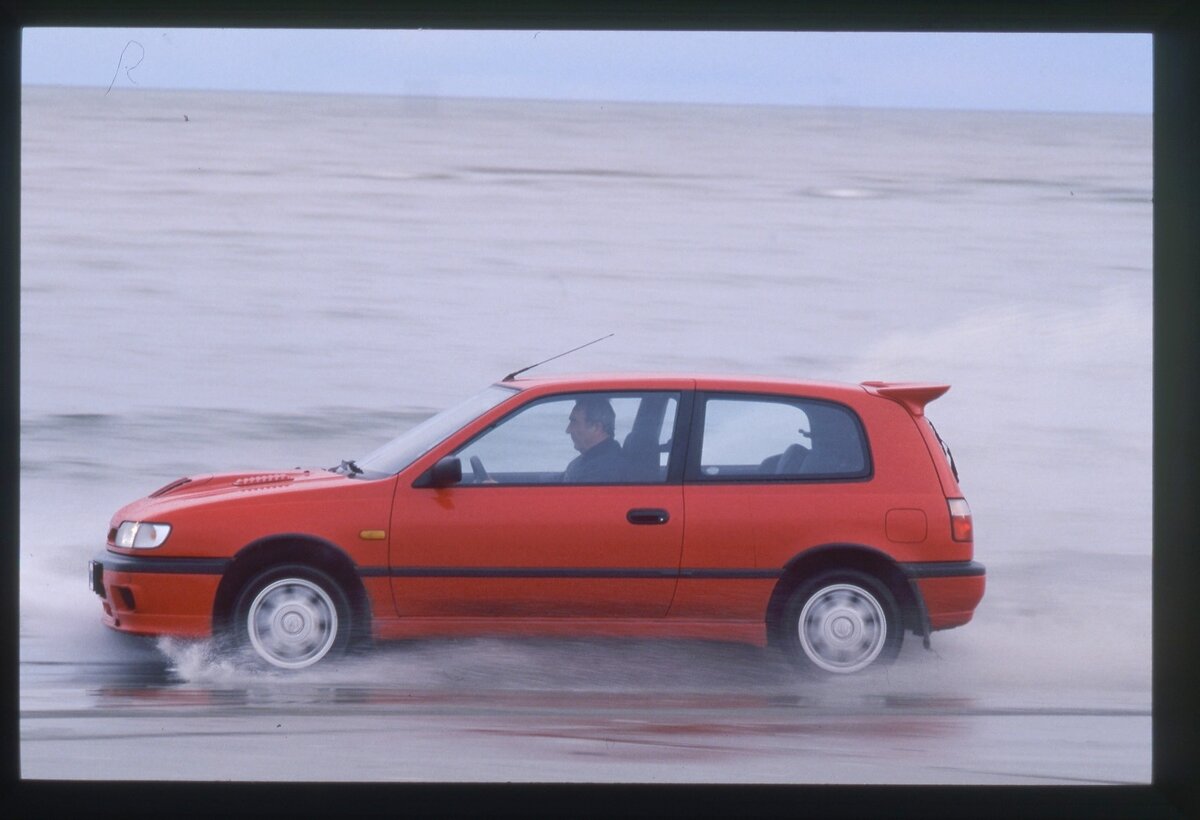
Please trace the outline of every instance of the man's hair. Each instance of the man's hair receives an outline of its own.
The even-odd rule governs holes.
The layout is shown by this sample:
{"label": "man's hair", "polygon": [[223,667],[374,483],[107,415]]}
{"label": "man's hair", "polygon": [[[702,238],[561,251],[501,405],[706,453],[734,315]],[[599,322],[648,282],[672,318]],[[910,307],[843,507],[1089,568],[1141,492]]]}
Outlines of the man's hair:
{"label": "man's hair", "polygon": [[578,399],[576,404],[583,412],[588,422],[600,424],[607,436],[612,437],[615,433],[615,412],[607,398],[600,396],[583,396]]}

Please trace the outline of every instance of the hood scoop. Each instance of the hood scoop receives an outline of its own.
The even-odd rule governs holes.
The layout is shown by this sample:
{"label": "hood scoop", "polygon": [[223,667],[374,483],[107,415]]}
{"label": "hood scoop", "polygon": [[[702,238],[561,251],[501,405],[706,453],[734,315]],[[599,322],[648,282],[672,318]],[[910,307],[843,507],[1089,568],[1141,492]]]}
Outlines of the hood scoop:
{"label": "hood scoop", "polygon": [[295,476],[284,473],[274,473],[270,474],[264,474],[247,476],[240,478],[233,482],[233,486],[254,488],[269,485],[289,483],[295,480]]}
{"label": "hood scoop", "polygon": [[171,482],[149,494],[149,498],[156,498],[166,494],[186,484],[191,483],[192,479],[188,477],[183,477]]}

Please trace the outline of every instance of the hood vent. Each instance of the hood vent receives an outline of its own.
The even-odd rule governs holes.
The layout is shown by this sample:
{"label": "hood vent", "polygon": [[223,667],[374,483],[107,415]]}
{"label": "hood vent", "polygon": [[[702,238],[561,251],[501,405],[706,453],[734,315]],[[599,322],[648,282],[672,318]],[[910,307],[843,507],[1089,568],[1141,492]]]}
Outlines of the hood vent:
{"label": "hood vent", "polygon": [[233,482],[233,485],[239,487],[257,487],[265,485],[274,484],[286,483],[294,481],[294,476],[282,473],[275,473],[273,474],[266,474],[243,477]]}

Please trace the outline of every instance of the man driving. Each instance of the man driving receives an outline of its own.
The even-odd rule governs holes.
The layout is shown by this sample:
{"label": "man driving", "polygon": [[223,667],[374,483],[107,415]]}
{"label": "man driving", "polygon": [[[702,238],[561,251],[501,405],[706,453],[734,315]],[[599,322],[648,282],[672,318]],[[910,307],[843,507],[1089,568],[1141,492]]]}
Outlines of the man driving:
{"label": "man driving", "polygon": [[563,476],[564,483],[601,483],[621,480],[623,464],[620,444],[614,439],[615,423],[615,413],[608,399],[601,396],[584,396],[576,402],[570,414],[566,430],[575,448],[580,454],[568,464]]}

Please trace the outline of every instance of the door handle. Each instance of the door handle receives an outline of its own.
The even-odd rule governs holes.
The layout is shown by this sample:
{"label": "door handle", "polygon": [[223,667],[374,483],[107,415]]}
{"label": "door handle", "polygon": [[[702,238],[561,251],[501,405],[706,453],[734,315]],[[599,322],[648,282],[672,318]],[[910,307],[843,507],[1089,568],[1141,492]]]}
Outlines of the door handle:
{"label": "door handle", "polygon": [[629,510],[626,517],[629,523],[637,525],[658,525],[667,523],[670,517],[667,510],[658,508],[635,508]]}

